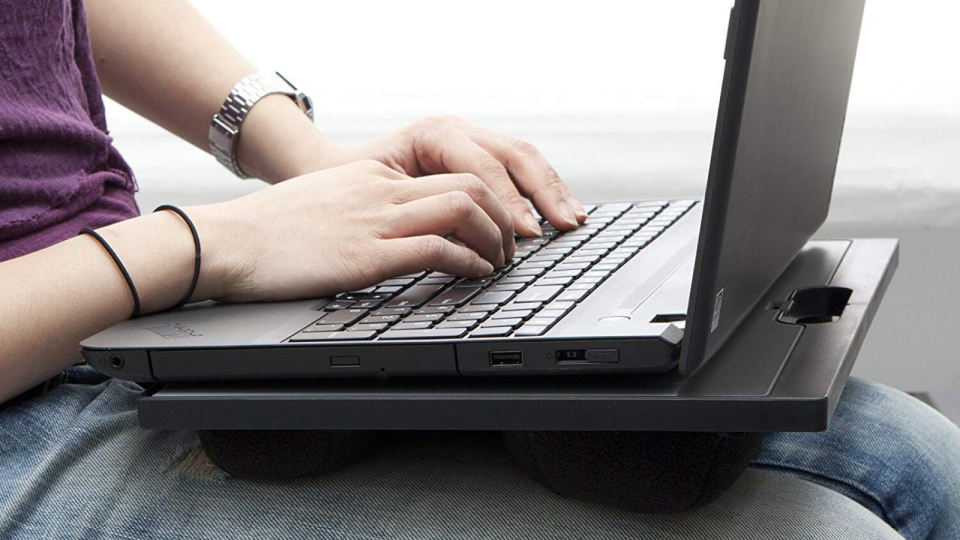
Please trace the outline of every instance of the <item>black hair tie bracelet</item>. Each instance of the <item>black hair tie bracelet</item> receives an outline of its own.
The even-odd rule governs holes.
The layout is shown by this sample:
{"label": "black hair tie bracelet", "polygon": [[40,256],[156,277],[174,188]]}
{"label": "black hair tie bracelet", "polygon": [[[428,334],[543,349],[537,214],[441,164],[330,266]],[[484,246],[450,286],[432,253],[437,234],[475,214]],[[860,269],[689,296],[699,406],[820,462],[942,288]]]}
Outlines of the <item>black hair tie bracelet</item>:
{"label": "black hair tie bracelet", "polygon": [[116,253],[101,235],[89,228],[82,228],[79,234],[85,234],[90,236],[96,240],[107,252],[113,260],[120,271],[129,288],[133,298],[134,304],[133,312],[131,318],[137,317],[141,309],[140,299],[134,283],[129,273]]}
{"label": "black hair tie bracelet", "polygon": [[201,247],[199,235],[192,221],[185,212],[177,207],[170,205],[161,205],[154,210],[154,212],[165,211],[170,211],[175,213],[182,218],[189,228],[192,235],[195,247],[195,261],[193,277],[189,288],[186,294],[181,301],[171,308],[171,310],[176,310],[186,305],[190,300],[193,295],[198,284],[200,274],[201,262]]}

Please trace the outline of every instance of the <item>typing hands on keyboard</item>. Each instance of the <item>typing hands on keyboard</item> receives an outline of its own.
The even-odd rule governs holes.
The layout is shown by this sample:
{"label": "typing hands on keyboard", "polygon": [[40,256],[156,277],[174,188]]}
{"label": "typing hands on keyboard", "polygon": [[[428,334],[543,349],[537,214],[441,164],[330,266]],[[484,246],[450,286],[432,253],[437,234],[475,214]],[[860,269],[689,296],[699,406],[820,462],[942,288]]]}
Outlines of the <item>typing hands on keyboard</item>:
{"label": "typing hands on keyboard", "polygon": [[489,276],[473,279],[460,278],[436,272],[423,272],[390,279],[367,289],[342,294],[322,307],[323,313],[314,323],[291,338],[291,342],[348,341],[457,338],[467,335],[472,338],[532,337],[543,334],[608,277],[691,208],[696,201],[651,201],[636,203],[612,203],[586,206],[589,216],[583,225],[573,231],[561,232],[542,221],[543,237],[517,239],[517,250],[512,261]]}

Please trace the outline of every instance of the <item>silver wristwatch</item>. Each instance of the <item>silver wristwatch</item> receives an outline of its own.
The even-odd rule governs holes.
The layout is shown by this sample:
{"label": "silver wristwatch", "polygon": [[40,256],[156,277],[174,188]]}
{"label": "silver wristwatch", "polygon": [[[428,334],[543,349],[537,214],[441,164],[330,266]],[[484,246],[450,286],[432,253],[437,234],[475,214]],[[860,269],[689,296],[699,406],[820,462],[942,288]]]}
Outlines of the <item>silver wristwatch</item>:
{"label": "silver wristwatch", "polygon": [[243,172],[237,161],[236,154],[238,135],[245,117],[256,103],[265,96],[272,94],[282,94],[291,98],[309,118],[313,121],[313,102],[307,95],[300,91],[278,72],[274,73],[255,73],[244,78],[236,84],[222,105],[219,112],[213,116],[209,131],[209,144],[211,152],[221,164],[243,179],[252,178]]}

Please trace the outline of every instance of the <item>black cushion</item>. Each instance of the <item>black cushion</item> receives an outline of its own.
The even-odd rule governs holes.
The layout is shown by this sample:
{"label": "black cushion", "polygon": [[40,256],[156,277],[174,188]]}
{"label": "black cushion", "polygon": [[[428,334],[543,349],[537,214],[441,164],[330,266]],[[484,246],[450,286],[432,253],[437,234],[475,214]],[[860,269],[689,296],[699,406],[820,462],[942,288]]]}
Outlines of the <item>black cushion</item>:
{"label": "black cushion", "polygon": [[245,478],[291,478],[325,473],[338,469],[356,460],[373,448],[378,433],[366,431],[300,431],[296,430],[252,431],[209,430],[199,432],[200,442],[207,455],[217,466],[234,476]]}
{"label": "black cushion", "polygon": [[[763,434],[734,434],[659,432],[504,432],[503,437],[506,448],[524,472],[549,489],[563,496],[637,512],[654,513],[673,513],[701,506],[715,499],[738,478],[756,454],[763,439]],[[333,471],[363,456],[374,446],[379,436],[376,432],[350,431],[200,431],[200,442],[212,461],[233,476],[247,478],[291,478]]]}
{"label": "black cushion", "polygon": [[715,499],[739,477],[756,454],[763,439],[763,434],[725,434],[669,432],[504,432],[505,446],[523,470],[542,485],[563,496],[637,512],[654,513],[673,513],[701,506]]}

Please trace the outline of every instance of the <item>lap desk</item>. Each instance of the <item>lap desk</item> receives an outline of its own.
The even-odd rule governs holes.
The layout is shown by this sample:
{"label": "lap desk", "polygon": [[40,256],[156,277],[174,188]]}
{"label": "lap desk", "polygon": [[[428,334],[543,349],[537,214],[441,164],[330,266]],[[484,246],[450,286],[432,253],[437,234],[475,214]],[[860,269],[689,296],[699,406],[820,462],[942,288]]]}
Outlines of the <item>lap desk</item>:
{"label": "lap desk", "polygon": [[306,380],[292,382],[182,383],[149,387],[138,403],[140,425],[149,429],[242,430],[415,430],[760,432],[825,430],[874,316],[898,263],[898,241],[886,239],[811,240],[716,356],[690,377],[677,373],[600,376],[403,378]]}

